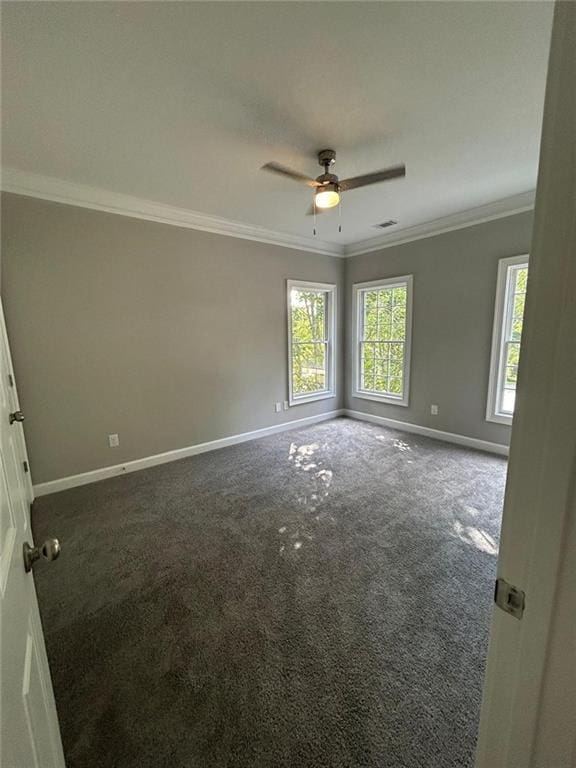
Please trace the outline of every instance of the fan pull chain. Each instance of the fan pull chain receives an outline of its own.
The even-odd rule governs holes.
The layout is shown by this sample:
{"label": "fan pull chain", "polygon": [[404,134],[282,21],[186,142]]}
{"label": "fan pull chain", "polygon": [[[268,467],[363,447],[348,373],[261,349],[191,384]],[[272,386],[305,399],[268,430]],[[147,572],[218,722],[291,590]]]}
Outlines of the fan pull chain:
{"label": "fan pull chain", "polygon": [[339,217],[338,230],[340,234],[342,231],[341,221],[342,201],[342,193],[341,195],[340,193],[338,209],[339,207]]}
{"label": "fan pull chain", "polygon": [[315,237],[317,235],[316,220],[316,197],[314,194],[313,203],[314,220],[313,233]]}

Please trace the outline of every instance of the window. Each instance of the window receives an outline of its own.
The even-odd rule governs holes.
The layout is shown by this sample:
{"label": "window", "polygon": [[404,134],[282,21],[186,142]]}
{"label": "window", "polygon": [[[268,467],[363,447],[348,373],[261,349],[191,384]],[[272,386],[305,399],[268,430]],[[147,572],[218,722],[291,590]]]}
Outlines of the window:
{"label": "window", "polygon": [[528,256],[524,255],[500,260],[498,271],[489,388],[487,412],[487,420],[507,424],[511,424],[514,411],[518,368],[528,270]]}
{"label": "window", "polygon": [[335,331],[335,307],[336,285],[308,283],[288,280],[288,333],[289,355],[289,400],[292,405],[335,396],[335,363],[334,343]]}
{"label": "window", "polygon": [[354,306],[353,396],[408,406],[412,309],[412,275],[400,277],[355,285],[353,290]]}

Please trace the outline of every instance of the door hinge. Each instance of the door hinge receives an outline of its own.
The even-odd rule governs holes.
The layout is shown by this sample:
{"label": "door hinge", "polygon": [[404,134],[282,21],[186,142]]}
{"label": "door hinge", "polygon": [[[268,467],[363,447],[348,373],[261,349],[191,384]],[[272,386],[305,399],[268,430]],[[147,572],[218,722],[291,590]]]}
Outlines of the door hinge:
{"label": "door hinge", "polygon": [[495,583],[495,588],[494,599],[497,606],[517,619],[521,619],[523,615],[525,606],[525,593],[514,585],[510,584],[500,577]]}
{"label": "door hinge", "polygon": [[11,373],[8,374],[8,379],[10,387],[14,387],[14,379]]}
{"label": "door hinge", "polygon": [[24,472],[27,473],[29,472],[29,466],[27,461],[25,460],[24,459],[23,464]]}

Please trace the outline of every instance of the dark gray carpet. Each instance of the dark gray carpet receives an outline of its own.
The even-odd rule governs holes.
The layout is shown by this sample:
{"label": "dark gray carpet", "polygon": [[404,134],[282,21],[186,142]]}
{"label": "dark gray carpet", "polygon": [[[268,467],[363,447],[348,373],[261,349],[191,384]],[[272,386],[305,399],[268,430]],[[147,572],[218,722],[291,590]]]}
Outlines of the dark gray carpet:
{"label": "dark gray carpet", "polygon": [[59,536],[64,548],[59,562],[37,567],[36,577],[68,768],[357,768],[452,768],[473,765],[506,465],[497,457],[344,418],[37,499],[34,510],[35,537]]}

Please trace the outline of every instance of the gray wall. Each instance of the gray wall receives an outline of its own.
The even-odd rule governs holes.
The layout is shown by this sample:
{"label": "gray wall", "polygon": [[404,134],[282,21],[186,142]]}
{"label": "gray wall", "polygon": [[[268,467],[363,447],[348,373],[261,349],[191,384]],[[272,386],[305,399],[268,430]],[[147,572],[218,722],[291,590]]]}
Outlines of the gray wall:
{"label": "gray wall", "polygon": [[[533,213],[524,213],[347,259],[346,266],[346,372],[345,395],[347,408],[498,443],[509,443],[510,430],[508,426],[486,422],[485,417],[498,258],[529,253]],[[351,344],[352,284],[406,274],[414,274],[414,301],[410,403],[408,407],[380,403],[352,397]],[[430,404],[439,405],[439,416],[430,415]]]}
{"label": "gray wall", "polygon": [[[34,482],[38,483],[339,408],[342,388],[338,386],[338,397],[292,408],[277,415],[272,404],[287,398],[286,278],[338,283],[341,304],[344,260],[8,194],[2,198],[2,293],[20,398],[26,417],[25,429]],[[119,433],[120,448],[108,448],[108,433]],[[343,380],[340,355],[338,384]]]}
{"label": "gray wall", "polygon": [[[522,214],[344,260],[13,195],[2,195],[2,294],[21,401],[27,417],[25,428],[34,481],[41,482],[340,408],[347,408],[500,443],[508,443],[510,428],[484,421],[498,258],[529,252],[532,214]],[[352,283],[404,274],[414,274],[414,313],[410,405],[406,408],[351,397],[351,340],[348,334],[338,357],[338,397],[274,413],[273,402],[287,400],[286,278],[307,279],[339,284],[339,334],[350,329]],[[121,447],[109,449],[107,435],[118,432]],[[431,403],[439,404],[439,416],[430,416]]]}

